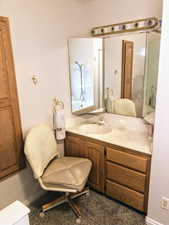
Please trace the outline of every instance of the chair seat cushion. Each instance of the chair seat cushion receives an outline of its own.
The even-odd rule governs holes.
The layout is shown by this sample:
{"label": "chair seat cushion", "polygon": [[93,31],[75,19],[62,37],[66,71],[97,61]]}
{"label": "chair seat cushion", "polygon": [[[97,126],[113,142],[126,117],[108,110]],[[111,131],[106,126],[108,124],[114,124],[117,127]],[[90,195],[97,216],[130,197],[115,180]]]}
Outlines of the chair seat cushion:
{"label": "chair seat cushion", "polygon": [[58,158],[56,158],[52,160],[52,162],[48,165],[41,178],[44,185],[46,184],[49,185],[59,185],[63,187],[68,188],[74,189],[80,191],[84,186],[88,177],[92,164],[90,160],[89,159],[74,157],[65,157],[57,159]]}

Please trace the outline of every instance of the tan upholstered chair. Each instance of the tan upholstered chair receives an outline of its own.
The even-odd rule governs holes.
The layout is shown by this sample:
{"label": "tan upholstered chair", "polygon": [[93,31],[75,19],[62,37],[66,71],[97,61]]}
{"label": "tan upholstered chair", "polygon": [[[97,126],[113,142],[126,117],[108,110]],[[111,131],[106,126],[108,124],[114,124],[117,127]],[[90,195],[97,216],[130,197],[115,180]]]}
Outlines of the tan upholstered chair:
{"label": "tan upholstered chair", "polygon": [[87,194],[90,190],[88,188],[84,188],[86,184],[90,170],[92,165],[89,159],[73,157],[64,157],[60,158],[55,139],[54,134],[52,129],[46,125],[40,125],[31,129],[26,138],[25,143],[25,147],[24,151],[28,161],[34,173],[34,177],[38,180],[41,186],[44,190],[62,192],[66,193],[64,195],[50,203],[46,204],[42,206],[42,211],[41,216],[46,211],[52,208],[65,202],[68,202],[70,206],[73,210],[77,217],[77,222],[80,222],[81,215],[79,209],[72,200],[72,199],[77,197],[83,194]]}
{"label": "tan upholstered chair", "polygon": [[114,113],[117,114],[123,115],[136,117],[136,112],[135,103],[131,100],[124,98],[120,98],[122,99],[118,99],[114,100]]}

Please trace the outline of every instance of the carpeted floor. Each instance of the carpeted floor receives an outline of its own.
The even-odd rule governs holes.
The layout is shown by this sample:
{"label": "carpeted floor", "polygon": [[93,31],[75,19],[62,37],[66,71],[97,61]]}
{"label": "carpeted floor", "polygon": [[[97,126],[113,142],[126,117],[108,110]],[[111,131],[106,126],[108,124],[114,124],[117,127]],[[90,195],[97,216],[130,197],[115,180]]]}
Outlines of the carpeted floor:
{"label": "carpeted floor", "polygon": [[[105,196],[100,194],[90,190],[90,197],[83,196],[75,200],[80,207],[82,214],[82,220],[81,225],[145,225],[145,217],[141,214],[130,208],[110,199]],[[60,206],[50,210],[46,213],[44,218],[39,217],[40,208],[40,204],[51,200],[50,199],[55,197],[49,194],[44,197],[33,203],[31,207],[30,220],[30,225],[75,225],[76,218],[72,211],[66,203]]]}

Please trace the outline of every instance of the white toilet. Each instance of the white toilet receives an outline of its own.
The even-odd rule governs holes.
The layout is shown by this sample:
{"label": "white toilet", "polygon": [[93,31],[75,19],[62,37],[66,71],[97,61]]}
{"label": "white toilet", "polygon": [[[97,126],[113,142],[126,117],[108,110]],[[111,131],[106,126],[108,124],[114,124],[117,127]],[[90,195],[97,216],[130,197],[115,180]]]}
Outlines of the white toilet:
{"label": "white toilet", "polygon": [[25,205],[18,201],[15,201],[15,202],[11,204],[5,208],[0,211],[0,225],[30,225],[29,222],[29,217],[28,215],[30,211]]}

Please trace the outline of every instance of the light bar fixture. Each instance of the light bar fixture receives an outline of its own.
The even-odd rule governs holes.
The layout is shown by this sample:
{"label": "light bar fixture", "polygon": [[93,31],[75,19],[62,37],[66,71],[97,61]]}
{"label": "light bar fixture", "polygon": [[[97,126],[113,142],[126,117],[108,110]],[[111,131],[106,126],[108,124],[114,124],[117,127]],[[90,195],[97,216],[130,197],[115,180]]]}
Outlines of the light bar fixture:
{"label": "light bar fixture", "polygon": [[138,20],[115,24],[103,26],[93,28],[91,32],[92,36],[99,37],[97,36],[102,36],[112,34],[122,33],[127,32],[139,31],[144,30],[149,30],[157,27],[158,25],[159,27],[159,23],[161,23],[157,18],[153,17],[149,18],[141,19]]}

